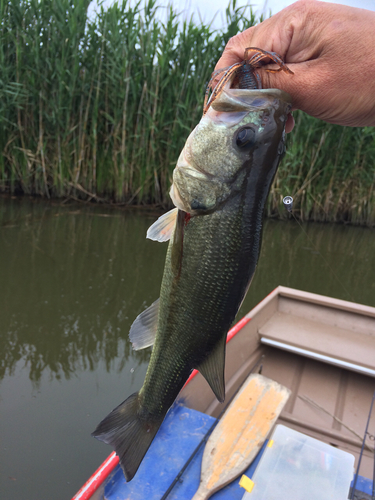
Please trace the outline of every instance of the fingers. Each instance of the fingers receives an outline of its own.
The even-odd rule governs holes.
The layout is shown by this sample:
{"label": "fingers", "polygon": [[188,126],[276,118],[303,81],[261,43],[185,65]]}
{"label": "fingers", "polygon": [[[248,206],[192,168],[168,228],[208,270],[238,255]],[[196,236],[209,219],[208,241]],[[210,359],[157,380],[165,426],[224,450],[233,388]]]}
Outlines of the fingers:
{"label": "fingers", "polygon": [[[279,88],[289,93],[292,98],[293,109],[300,109],[311,115],[331,123],[353,126],[375,125],[375,41],[374,35],[375,13],[361,9],[313,0],[299,0],[270,18],[230,39],[215,68],[227,67],[244,60],[245,49],[249,47],[258,47],[267,51],[276,52],[295,74],[291,75],[281,71],[272,74],[261,67],[258,71],[264,88]],[[287,126],[293,127],[292,117]],[[267,67],[277,69],[277,65]]]}
{"label": "fingers", "polygon": [[[276,52],[283,60],[294,74],[292,75],[282,71],[274,72],[268,72],[263,68],[257,70],[260,76],[263,88],[277,88],[288,92],[292,97],[293,108],[308,111],[312,103],[316,106],[316,99],[320,97],[314,95],[321,86],[319,81],[324,75],[325,68],[323,64],[317,72],[315,62],[321,51],[322,42],[319,37],[319,31],[315,28],[322,23],[321,3],[314,0],[300,0],[261,23],[242,32],[230,39],[216,67],[217,68],[228,66],[243,60],[245,49],[249,47],[259,47],[267,51]],[[314,19],[309,24],[308,19]],[[292,121],[289,122],[293,128]],[[273,65],[267,68],[272,69]]]}
{"label": "fingers", "polygon": [[305,3],[310,4],[312,0],[303,0],[284,9],[275,15],[259,24],[244,31],[231,38],[227,44],[221,57],[216,65],[216,69],[228,66],[243,60],[245,49],[249,47],[259,47],[267,51],[277,52],[284,60],[289,48],[296,25],[301,25],[299,10],[305,11]]}
{"label": "fingers", "polygon": [[252,34],[254,28],[252,27],[236,35],[229,40],[227,44],[221,57],[216,65],[215,70],[216,70],[233,65],[235,63],[243,61],[245,49],[251,46]]}
{"label": "fingers", "polygon": [[[289,7],[270,18],[255,26],[250,28],[230,39],[226,46],[224,51],[215,68],[215,70],[230,66],[244,60],[245,50],[250,47],[259,47],[264,50],[268,51],[275,52],[286,62],[288,62],[287,56],[296,25],[295,18],[295,14]],[[263,88],[278,88],[286,91],[293,95],[296,86],[288,80],[294,76],[281,71],[274,73],[269,73],[262,69],[257,70],[260,75]],[[214,86],[218,82],[220,75],[215,79]],[[295,4],[304,4],[306,0]],[[288,63],[288,67],[293,71],[293,69]]]}

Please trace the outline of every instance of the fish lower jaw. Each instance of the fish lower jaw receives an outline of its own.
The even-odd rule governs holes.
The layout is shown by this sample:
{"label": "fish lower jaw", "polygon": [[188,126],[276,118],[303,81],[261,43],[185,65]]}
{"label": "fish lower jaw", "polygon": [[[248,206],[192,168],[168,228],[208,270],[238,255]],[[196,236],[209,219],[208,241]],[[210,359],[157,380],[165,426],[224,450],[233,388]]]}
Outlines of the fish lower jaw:
{"label": "fish lower jaw", "polygon": [[171,188],[169,193],[173,203],[177,208],[184,211],[188,211],[183,202],[177,187],[176,188],[175,184],[172,184]]}

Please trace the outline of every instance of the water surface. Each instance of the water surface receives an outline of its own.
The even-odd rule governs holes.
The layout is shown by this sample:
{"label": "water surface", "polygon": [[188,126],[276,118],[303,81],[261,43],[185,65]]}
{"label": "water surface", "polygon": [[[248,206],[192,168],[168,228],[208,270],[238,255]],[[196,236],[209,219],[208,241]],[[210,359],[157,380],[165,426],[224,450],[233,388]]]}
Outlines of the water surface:
{"label": "water surface", "polygon": [[[158,297],[167,245],[145,240],[145,232],[158,214],[100,207],[39,202],[35,200],[0,198],[0,495],[2,499],[70,499],[112,450],[89,436],[99,421],[111,410],[142,385],[151,349],[134,353],[126,335],[135,317]],[[251,288],[239,314],[243,315],[279,284],[375,306],[375,230],[342,225],[304,224],[300,227],[294,220],[284,221],[267,220],[265,225],[261,257]]]}

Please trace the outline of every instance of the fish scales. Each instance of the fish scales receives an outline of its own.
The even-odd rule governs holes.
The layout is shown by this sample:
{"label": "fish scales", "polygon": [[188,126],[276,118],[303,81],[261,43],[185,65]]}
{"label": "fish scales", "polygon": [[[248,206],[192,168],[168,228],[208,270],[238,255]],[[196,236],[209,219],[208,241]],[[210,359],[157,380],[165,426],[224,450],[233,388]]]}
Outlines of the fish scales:
{"label": "fish scales", "polygon": [[236,90],[227,88],[214,102],[188,139],[174,170],[171,197],[177,209],[162,217],[151,227],[148,234],[154,239],[165,241],[170,237],[161,289],[160,301],[155,303],[135,320],[130,332],[133,344],[140,348],[154,344],[144,383],[140,391],[131,396],[109,414],[98,426],[93,435],[114,447],[118,455],[127,480],[132,479],[164,418],[193,369],[198,369],[207,380],[219,401],[223,401],[225,394],[224,372],[226,335],[236,315],[253,277],[260,252],[263,212],[271,184],[284,150],[284,128],[290,106],[290,96],[279,90]]}
{"label": "fish scales", "polygon": [[[234,213],[229,213],[218,211],[210,215],[192,218],[185,228],[181,277],[176,281],[172,267],[169,263],[173,245],[171,244],[168,252],[161,295],[165,294],[173,297],[173,306],[168,308],[168,313],[164,315],[161,307],[159,316],[167,319],[160,326],[161,332],[154,345],[155,354],[151,360],[142,395],[145,399],[153,396],[155,387],[163,387],[165,380],[181,378],[181,387],[172,387],[169,395],[170,407],[193,368],[197,368],[219,336],[225,335],[236,314],[238,305],[238,296],[243,296],[248,280],[245,276],[248,271],[240,265],[241,253],[241,217]],[[175,358],[176,341],[179,347],[179,358],[184,361],[176,367]],[[228,303],[233,303],[232,313],[228,315]],[[205,237],[201,239],[197,237],[205,231]],[[225,234],[225,241],[220,241]],[[181,370],[182,378],[177,371]],[[230,200],[233,205],[235,200]],[[153,384],[148,384],[149,379]],[[189,279],[193,275],[194,280]]]}

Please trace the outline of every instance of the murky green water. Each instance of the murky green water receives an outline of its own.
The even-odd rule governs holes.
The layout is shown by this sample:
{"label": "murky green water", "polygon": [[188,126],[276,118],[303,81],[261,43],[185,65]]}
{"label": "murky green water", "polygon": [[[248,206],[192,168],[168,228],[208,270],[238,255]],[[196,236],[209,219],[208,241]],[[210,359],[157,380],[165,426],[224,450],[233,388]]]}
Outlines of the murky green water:
{"label": "murky green water", "polygon": [[[145,240],[145,232],[156,216],[152,214],[87,206],[49,204],[23,199],[0,199],[0,498],[6,500],[69,499],[108,455],[112,449],[90,437],[90,433],[109,411],[142,385],[150,350],[134,353],[126,337],[134,317],[158,297],[166,246]],[[243,315],[279,284],[375,306],[375,231],[363,228],[316,224],[303,225],[302,230],[295,221],[279,222],[269,220],[265,225],[261,258],[253,283],[239,315]]]}

